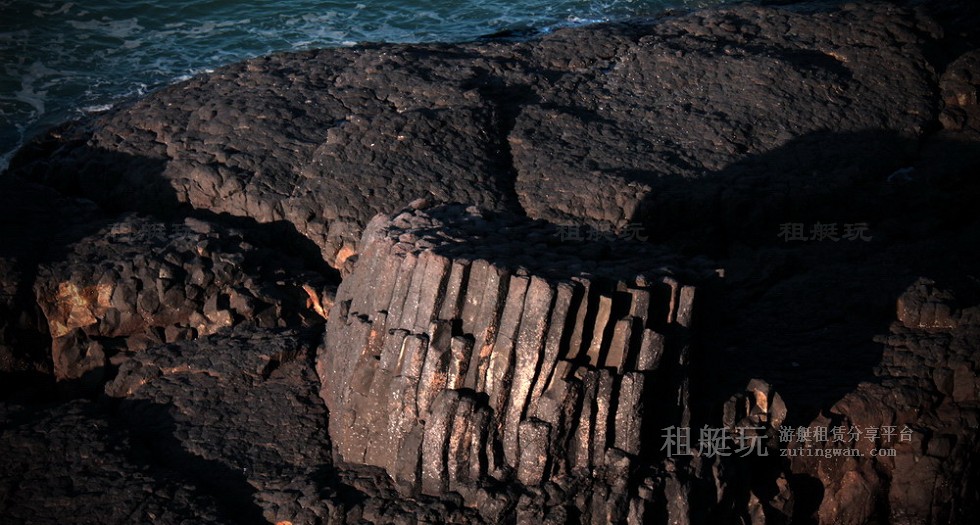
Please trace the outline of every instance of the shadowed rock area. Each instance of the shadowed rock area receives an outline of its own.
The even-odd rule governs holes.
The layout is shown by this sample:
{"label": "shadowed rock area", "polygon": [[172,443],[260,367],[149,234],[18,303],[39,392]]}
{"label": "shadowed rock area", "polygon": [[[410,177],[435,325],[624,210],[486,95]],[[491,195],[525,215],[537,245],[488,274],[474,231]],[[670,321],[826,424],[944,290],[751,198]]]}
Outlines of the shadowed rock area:
{"label": "shadowed rock area", "polygon": [[[184,205],[251,218],[261,223],[286,220],[321,249],[324,259],[339,267],[367,221],[379,212],[392,212],[420,197],[523,212],[536,219],[619,228],[642,221],[656,234],[701,226],[679,208],[728,201],[717,193],[766,186],[798,203],[831,188],[856,184],[877,171],[898,168],[896,156],[915,146],[899,142],[919,136],[936,119],[935,76],[925,56],[929,42],[939,36],[942,28],[909,10],[886,6],[853,5],[828,12],[806,7],[783,9],[741,7],[706,11],[659,21],[560,31],[531,42],[417,46],[369,46],[268,56],[233,65],[163,90],[98,118],[89,129],[62,131],[26,150],[13,169],[60,189],[76,191],[110,207],[153,210]],[[868,157],[856,165],[829,148],[811,148],[789,164],[738,174],[724,172],[725,168],[813,133],[876,132],[859,146]],[[696,203],[684,187],[705,180]],[[34,148],[59,151],[55,156],[33,154]],[[737,203],[722,203],[716,214]],[[887,150],[879,144],[893,135]],[[785,203],[759,203],[763,209]],[[131,156],[122,166],[118,154]]]}
{"label": "shadowed rock area", "polygon": [[305,269],[302,263],[250,244],[240,232],[187,217],[183,224],[168,224],[135,216],[126,216],[72,245],[62,262],[41,265],[35,286],[37,302],[48,322],[55,376],[57,380],[77,379],[90,372],[100,373],[106,364],[153,345],[207,336],[247,318],[263,328],[307,325],[324,319],[311,310],[311,298],[318,300],[324,277]]}
{"label": "shadowed rock area", "polygon": [[[218,69],[38,137],[22,149],[0,177],[0,522],[6,523],[682,523],[957,524],[980,514],[980,380],[980,225],[975,210],[980,193],[980,14],[973,4],[924,2],[735,6],[570,29],[518,41],[495,39],[452,45],[372,45],[266,56]],[[689,429],[689,452],[677,441]]]}

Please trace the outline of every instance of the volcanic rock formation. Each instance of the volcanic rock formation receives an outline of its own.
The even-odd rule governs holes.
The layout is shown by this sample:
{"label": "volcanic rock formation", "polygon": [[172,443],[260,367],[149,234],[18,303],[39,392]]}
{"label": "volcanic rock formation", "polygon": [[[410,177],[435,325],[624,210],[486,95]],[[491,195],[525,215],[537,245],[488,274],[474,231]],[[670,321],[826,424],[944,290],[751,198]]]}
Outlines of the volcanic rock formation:
{"label": "volcanic rock formation", "polygon": [[[565,30],[518,41],[498,39],[451,45],[371,45],[265,56],[218,69],[49,132],[22,148],[0,180],[0,519],[5,523],[205,522],[210,523],[963,523],[980,512],[978,371],[980,367],[980,224],[974,211],[980,194],[980,14],[972,3],[911,2],[734,6]],[[701,430],[754,444],[751,454],[722,454]],[[830,429],[862,435],[849,444],[813,438]],[[682,429],[691,431],[691,454],[673,454]],[[864,454],[832,457],[844,445]]]}
{"label": "volcanic rock formation", "polygon": [[[688,409],[686,373],[689,357],[685,331],[691,326],[695,288],[679,283],[667,265],[672,258],[643,243],[564,243],[556,226],[457,206],[441,206],[425,210],[411,209],[391,217],[379,216],[367,226],[355,269],[341,284],[318,361],[322,395],[331,413],[330,428],[337,456],[346,462],[382,467],[411,493],[441,494],[455,491],[471,501],[479,485],[489,478],[535,486],[560,477],[565,489],[576,483],[570,478],[599,476],[605,485],[621,485],[607,502],[590,501],[594,521],[606,516],[625,520],[632,458],[653,453],[645,412],[655,413],[657,420],[685,424],[684,412]],[[663,401],[648,396],[644,385],[655,383],[671,394]],[[633,519],[642,521],[642,502],[638,502]]]}

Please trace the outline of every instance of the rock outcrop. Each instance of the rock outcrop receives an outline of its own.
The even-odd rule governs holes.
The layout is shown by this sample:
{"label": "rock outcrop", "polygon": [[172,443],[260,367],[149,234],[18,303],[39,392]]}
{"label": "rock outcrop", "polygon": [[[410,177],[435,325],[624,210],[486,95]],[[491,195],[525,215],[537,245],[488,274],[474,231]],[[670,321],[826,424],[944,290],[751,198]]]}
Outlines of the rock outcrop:
{"label": "rock outcrop", "polygon": [[5,523],[629,523],[965,523],[980,512],[978,410],[980,268],[978,78],[980,13],[973,4],[924,2],[734,6],[554,32],[529,39],[438,45],[372,45],[266,56],[224,67],[47,133],[22,149],[0,179],[0,447],[0,519]]}
{"label": "rock outcrop", "polygon": [[280,252],[252,245],[242,232],[188,217],[181,225],[129,215],[66,247],[66,253],[58,263],[42,264],[34,285],[36,300],[47,322],[52,344],[53,371],[57,380],[78,379],[91,372],[97,385],[106,365],[114,360],[118,365],[123,359],[150,346],[201,337],[248,320],[262,328],[299,327],[323,321],[321,293],[325,285],[323,275],[305,269],[301,263]]}
{"label": "rock outcrop", "polygon": [[[819,509],[820,521],[866,522],[879,516],[895,523],[954,523],[976,511],[980,480],[972,470],[980,442],[976,424],[980,419],[978,396],[980,361],[976,352],[980,345],[980,302],[977,297],[957,299],[950,290],[936,287],[934,282],[919,279],[897,300],[897,321],[877,341],[883,345],[883,356],[874,381],[863,383],[810,424],[810,428],[847,428],[846,446],[861,451],[862,457],[819,457],[811,450],[841,448],[845,443],[792,439],[789,446],[806,452],[791,459],[793,471],[815,473],[825,488],[824,500]],[[881,515],[881,506],[891,509],[887,516]],[[955,487],[948,484],[951,479],[959,480]]]}
{"label": "rock outcrop", "polygon": [[[847,188],[898,168],[939,110],[926,46],[941,34],[938,26],[910,10],[881,5],[852,4],[840,9],[735,7],[710,10],[644,23],[601,25],[586,31],[565,29],[529,42],[414,46],[376,45],[267,56],[222,68],[106,113],[87,128],[66,129],[23,151],[12,169],[63,190],[77,191],[109,207],[151,211],[186,206],[253,219],[261,223],[287,221],[319,247],[325,260],[339,269],[370,217],[395,211],[421,196],[496,210],[522,210],[532,218],[622,231],[641,223],[656,238],[705,229],[714,221],[767,222],[800,207],[812,208]],[[792,158],[737,165],[802,139]],[[750,193],[761,186],[774,191],[775,199],[760,201]],[[690,207],[711,209],[710,214],[689,214]],[[846,134],[875,131],[855,139]]]}
{"label": "rock outcrop", "polygon": [[0,395],[6,395],[20,387],[43,381],[44,376],[51,374],[53,368],[47,322],[36,300],[33,287],[38,267],[42,262],[56,260],[63,244],[104,225],[107,218],[91,201],[68,197],[50,188],[10,177],[0,177],[0,221],[3,225],[3,241],[0,245],[0,378]]}
{"label": "rock outcrop", "polygon": [[457,491],[470,505],[490,479],[536,487],[553,481],[566,490],[583,483],[605,485],[606,497],[598,496],[577,511],[597,521],[627,519],[642,520],[644,503],[638,499],[629,480],[641,457],[648,463],[656,451],[647,420],[680,425],[689,424],[686,371],[690,359],[687,332],[693,320],[695,288],[678,280],[676,259],[644,243],[573,242],[564,239],[554,225],[457,206],[424,207],[421,203],[392,217],[378,216],[367,226],[355,269],[341,284],[317,364],[323,397],[331,413],[330,428],[337,457],[348,463],[376,465],[389,473],[409,493],[438,495]]}

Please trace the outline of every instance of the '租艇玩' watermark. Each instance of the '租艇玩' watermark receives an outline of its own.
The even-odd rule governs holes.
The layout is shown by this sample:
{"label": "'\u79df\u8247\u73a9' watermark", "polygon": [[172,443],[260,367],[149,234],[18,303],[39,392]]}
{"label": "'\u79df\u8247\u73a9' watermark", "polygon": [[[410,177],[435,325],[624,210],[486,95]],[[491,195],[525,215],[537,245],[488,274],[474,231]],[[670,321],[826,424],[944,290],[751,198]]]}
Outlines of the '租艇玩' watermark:
{"label": "'\u79df\u8247\u73a9' watermark", "polygon": [[611,225],[607,224],[600,224],[593,227],[587,227],[579,225],[558,225],[557,230],[558,237],[562,241],[599,241],[604,240],[608,241],[623,240],[647,241],[649,238],[642,224],[638,223],[629,223],[618,232],[614,231]]}
{"label": "'\u79df\u8247\u73a9' watermark", "polygon": [[777,236],[783,238],[784,242],[797,241],[830,241],[837,242],[842,240],[853,241],[859,240],[864,241],[871,241],[873,237],[869,234],[870,228],[868,223],[843,223],[843,229],[838,229],[839,223],[826,223],[816,222],[808,228],[805,223],[781,223]]}
{"label": "'\u79df\u8247\u73a9' watermark", "polygon": [[727,427],[715,428],[705,426],[699,429],[699,435],[696,442],[692,442],[691,428],[670,426],[664,429],[664,443],[660,450],[666,452],[667,457],[681,456],[698,454],[706,457],[739,455],[745,457],[753,453],[758,456],[768,456],[768,450],[763,444],[765,427],[736,427],[732,433]]}
{"label": "'\u79df\u8247\u73a9' watermark", "polygon": [[[863,439],[880,446],[896,442],[912,442],[913,432],[907,425],[900,429],[896,426],[866,427],[840,425],[836,426],[798,427],[781,427],[777,437],[779,442],[785,444],[796,442],[804,446],[793,448],[786,447],[778,449],[781,457],[835,457],[896,456],[896,449],[891,447],[873,448],[867,451],[854,447],[810,446],[814,444],[841,444],[856,443]],[[691,428],[671,426],[663,429],[663,444],[659,450],[666,452],[667,457],[700,455],[705,457],[724,456],[769,456],[769,450],[762,441],[767,437],[765,427],[737,427],[732,430],[725,427],[716,428],[705,426],[699,429],[697,439],[693,440]]]}

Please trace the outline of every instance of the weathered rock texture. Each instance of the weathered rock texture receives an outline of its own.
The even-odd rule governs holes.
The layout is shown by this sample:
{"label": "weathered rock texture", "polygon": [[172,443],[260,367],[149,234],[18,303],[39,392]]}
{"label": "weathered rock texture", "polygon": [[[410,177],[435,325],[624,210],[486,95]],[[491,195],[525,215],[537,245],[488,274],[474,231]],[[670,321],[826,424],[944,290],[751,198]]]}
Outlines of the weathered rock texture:
{"label": "weathered rock texture", "polygon": [[193,341],[160,346],[139,354],[122,366],[117,377],[105,387],[106,393],[118,401],[113,414],[157,455],[161,464],[217,490],[233,517],[248,523],[276,522],[286,520],[309,524],[328,512],[315,481],[323,464],[329,464],[329,439],[322,430],[327,415],[312,386],[308,347],[300,334],[266,329],[242,329]]}
{"label": "weathered rock texture", "polygon": [[980,133],[980,82],[975,73],[980,67],[980,50],[974,50],[959,57],[949,65],[940,82],[941,94],[943,99],[944,107],[939,120],[947,130],[962,132]]}
{"label": "weathered rock texture", "polygon": [[[607,502],[579,510],[599,521],[606,515],[625,519],[629,507],[627,489],[633,459],[651,454],[656,441],[643,429],[645,416],[684,425],[687,405],[683,366],[688,364],[686,333],[692,322],[695,287],[679,282],[668,265],[675,262],[661,251],[640,243],[565,242],[554,225],[457,206],[407,210],[392,217],[378,216],[368,225],[354,271],[341,284],[317,364],[322,396],[331,412],[330,428],[337,457],[346,462],[382,467],[410,491],[435,495],[456,491],[471,501],[477,487],[490,478],[536,486],[553,479],[568,488],[576,477],[599,477],[605,485],[620,485]],[[662,400],[650,395],[653,382],[671,394]]]}
{"label": "weathered rock texture", "polygon": [[[657,238],[704,227],[709,219],[759,221],[840,193],[842,188],[894,170],[912,145],[901,140],[920,136],[937,115],[934,74],[925,51],[941,28],[910,10],[884,5],[852,4],[841,9],[734,7],[663,18],[655,23],[597,26],[586,31],[561,30],[531,42],[412,46],[383,45],[272,55],[229,66],[113,110],[87,127],[65,130],[29,148],[13,164],[13,170],[115,207],[159,210],[184,205],[270,222],[287,221],[319,247],[325,259],[339,268],[369,219],[378,213],[390,213],[421,197],[474,204],[487,209],[521,209],[533,218],[619,229],[642,222]],[[830,134],[822,147],[801,148],[796,158],[773,165],[730,167],[806,137]],[[761,202],[746,194],[764,185],[776,196]],[[690,214],[690,207],[712,206],[710,213]],[[841,134],[875,131],[856,141]]]}
{"label": "weathered rock texture", "polygon": [[[327,412],[318,394],[313,361],[316,333],[244,327],[192,341],[164,345],[141,353],[125,363],[114,380],[104,388],[112,400],[112,415],[154,454],[159,468],[171,469],[217,495],[223,513],[241,523],[357,523],[361,516],[373,522],[411,522],[428,514],[432,523],[480,523],[475,513],[444,502],[430,501],[396,503],[397,493],[381,473],[364,469],[338,473],[332,467],[330,439],[325,431]],[[377,501],[390,501],[388,505],[377,506]]]}
{"label": "weathered rock texture", "polygon": [[93,234],[68,246],[62,261],[41,265],[34,285],[36,300],[48,323],[55,377],[60,380],[81,378],[88,373],[101,374],[110,361],[117,363],[150,345],[193,339],[248,320],[260,327],[304,326],[322,320],[313,307],[322,309],[320,294],[324,284],[324,276],[306,270],[300,262],[251,244],[241,232],[188,217],[182,224],[166,223],[131,215],[120,218]]}
{"label": "weathered rock texture", "polygon": [[50,188],[10,177],[0,177],[0,222],[3,226],[3,240],[0,244],[0,379],[0,395],[7,394],[21,383],[17,378],[25,378],[24,383],[37,382],[52,371],[50,342],[47,332],[47,322],[35,298],[33,286],[39,264],[46,261],[57,260],[61,245],[105,225],[106,217],[91,201],[68,197]]}
{"label": "weathered rock texture", "polygon": [[[974,2],[911,2],[734,7],[559,31],[535,39],[444,45],[374,45],[268,56],[231,65],[46,134],[24,148],[0,178],[0,398],[0,520],[4,523],[611,523],[969,523],[980,511],[977,371],[980,240],[980,129],[978,107],[980,12]],[[666,457],[665,426],[736,429],[751,427],[770,455]],[[894,456],[832,457],[779,453],[836,447],[782,436],[847,426],[906,429]],[[392,214],[418,198],[463,204]],[[347,276],[336,304],[330,302],[339,276]],[[863,453],[888,442],[862,439]]]}
{"label": "weathered rock texture", "polygon": [[[897,321],[877,341],[885,347],[875,380],[862,384],[834,405],[827,415],[813,420],[811,427],[845,427],[849,432],[856,428],[862,435],[848,444],[795,439],[789,446],[802,449],[854,447],[862,452],[863,457],[820,458],[810,455],[792,457],[793,471],[815,473],[826,489],[818,514],[823,523],[838,520],[855,523],[887,518],[892,523],[957,523],[978,510],[977,495],[980,491],[980,478],[975,471],[976,453],[980,447],[978,394],[980,363],[980,302],[976,296],[959,297],[929,280],[922,279],[913,284],[897,301]],[[872,451],[894,449],[894,456],[884,455],[872,456]],[[888,514],[881,513],[883,507],[891,510]],[[878,429],[870,435],[867,429]]]}
{"label": "weathered rock texture", "polygon": [[146,467],[154,460],[146,450],[134,444],[126,432],[116,426],[101,407],[89,401],[78,400],[46,409],[3,406],[0,413],[3,423],[0,438],[4,452],[0,456],[0,514],[6,523],[71,523],[85,524],[158,522],[172,524],[193,522],[231,524],[237,521],[221,517],[215,497],[202,492],[195,483],[168,469]]}

